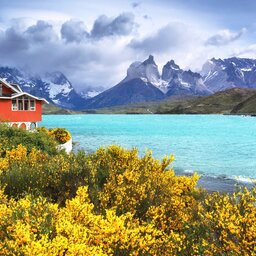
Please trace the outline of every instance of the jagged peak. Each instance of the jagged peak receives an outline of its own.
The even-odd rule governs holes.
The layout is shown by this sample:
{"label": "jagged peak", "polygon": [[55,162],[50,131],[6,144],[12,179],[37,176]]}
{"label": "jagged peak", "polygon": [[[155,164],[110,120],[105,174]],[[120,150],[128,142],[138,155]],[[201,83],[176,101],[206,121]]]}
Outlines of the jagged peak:
{"label": "jagged peak", "polygon": [[189,69],[189,70],[184,71],[184,72],[182,73],[187,74],[194,77],[200,78],[201,76],[199,73],[195,72],[194,72]]}
{"label": "jagged peak", "polygon": [[141,64],[146,65],[152,64],[156,65],[155,61],[154,60],[154,56],[153,55],[149,55],[148,59],[147,59]]}
{"label": "jagged peak", "polygon": [[179,65],[176,64],[174,60],[171,60],[167,62],[164,66],[165,68],[180,69]]}

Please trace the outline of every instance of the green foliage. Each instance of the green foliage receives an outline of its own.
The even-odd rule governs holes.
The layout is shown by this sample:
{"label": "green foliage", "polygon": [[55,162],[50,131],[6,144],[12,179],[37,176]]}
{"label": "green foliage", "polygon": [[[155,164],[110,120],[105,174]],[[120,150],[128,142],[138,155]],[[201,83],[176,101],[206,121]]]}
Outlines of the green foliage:
{"label": "green foliage", "polygon": [[5,150],[14,148],[21,144],[27,148],[28,152],[31,152],[33,148],[44,151],[51,155],[53,155],[57,154],[56,144],[57,146],[57,144],[54,138],[43,132],[29,132],[22,129],[20,129],[13,127],[11,128],[5,125],[0,125],[0,156],[5,153]]}
{"label": "green foliage", "polygon": [[36,131],[50,135],[53,138],[60,144],[64,144],[65,143],[71,139],[71,137],[70,132],[63,128],[60,128],[48,129],[45,127],[40,127],[36,129],[38,130]]}

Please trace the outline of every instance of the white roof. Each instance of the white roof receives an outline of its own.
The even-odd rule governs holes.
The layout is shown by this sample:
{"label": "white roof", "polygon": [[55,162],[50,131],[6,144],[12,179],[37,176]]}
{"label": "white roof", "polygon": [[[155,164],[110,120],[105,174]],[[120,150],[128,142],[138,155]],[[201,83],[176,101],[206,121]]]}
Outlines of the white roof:
{"label": "white roof", "polygon": [[20,93],[22,91],[20,87],[19,86],[17,87],[21,90],[19,90],[6,81],[0,78],[0,82],[4,84],[11,89],[17,93]]}
{"label": "white roof", "polygon": [[25,95],[35,99],[38,100],[43,101],[47,104],[49,104],[49,103],[46,99],[34,96],[26,92],[23,92],[20,87],[20,86],[15,84],[16,87],[17,85],[17,88],[16,88],[6,81],[0,78],[0,82],[4,84],[15,92],[16,93],[14,93],[9,97],[4,96],[0,96],[1,99],[13,99],[18,97],[21,96]]}
{"label": "white roof", "polygon": [[38,100],[44,101],[45,103],[49,104],[49,103],[46,99],[34,96],[26,92],[22,92],[13,94],[12,95],[10,98],[12,99],[25,95],[35,99]]}

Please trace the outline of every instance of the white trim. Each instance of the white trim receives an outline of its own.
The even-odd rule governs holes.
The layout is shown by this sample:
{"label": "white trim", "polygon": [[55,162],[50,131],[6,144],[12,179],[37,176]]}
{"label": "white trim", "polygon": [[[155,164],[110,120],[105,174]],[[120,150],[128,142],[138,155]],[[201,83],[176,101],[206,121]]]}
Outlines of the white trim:
{"label": "white trim", "polygon": [[[33,99],[28,98],[28,99],[21,98],[21,99],[16,97],[10,100],[12,100],[11,104],[12,106],[12,111],[34,111],[32,112],[36,111],[36,99],[32,98]],[[19,100],[22,100],[22,103],[23,109],[19,109]],[[24,101],[27,100],[28,102],[28,109],[25,109]],[[34,104],[33,108],[32,106],[31,108],[31,102],[35,103]],[[14,106],[14,105],[13,101],[15,101],[16,105],[15,109]],[[21,97],[23,96],[18,96]]]}
{"label": "white trim", "polygon": [[3,84],[8,87],[13,91],[16,92],[12,94],[11,97],[2,97],[0,94],[0,99],[12,99],[19,96],[26,95],[38,100],[43,101],[47,104],[49,104],[49,103],[46,99],[37,97],[25,92],[22,92],[22,91],[19,85],[15,84],[18,88],[19,89],[17,89],[11,85],[11,84],[4,80],[0,78],[0,83]]}
{"label": "white trim", "polygon": [[21,92],[20,91],[13,87],[11,84],[4,80],[0,78],[0,82],[2,83],[17,93]]}
{"label": "white trim", "polygon": [[15,94],[11,96],[11,99],[16,98],[20,96],[26,95],[37,100],[43,101],[48,104],[49,104],[49,102],[43,98],[40,98],[32,95],[26,92],[22,92]]}
{"label": "white trim", "polygon": [[22,93],[12,94],[12,96],[8,97],[1,97],[0,95],[0,99],[12,99],[16,98],[20,96],[26,95],[34,99],[41,101],[43,101],[47,104],[49,104],[49,103],[46,99],[37,97],[25,92],[20,92]]}
{"label": "white trim", "polygon": [[13,85],[17,86],[19,91],[22,92],[22,91],[21,87],[17,84],[14,83],[10,85],[15,86]]}

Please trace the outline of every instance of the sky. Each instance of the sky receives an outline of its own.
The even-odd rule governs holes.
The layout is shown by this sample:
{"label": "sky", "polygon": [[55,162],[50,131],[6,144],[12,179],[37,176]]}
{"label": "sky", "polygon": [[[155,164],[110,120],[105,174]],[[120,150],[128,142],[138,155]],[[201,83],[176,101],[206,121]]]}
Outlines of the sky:
{"label": "sky", "polygon": [[59,71],[63,72],[78,91],[82,91],[86,88],[108,88],[113,86],[123,79],[130,64],[135,61],[143,61],[152,53],[161,73],[162,66],[172,58],[181,68],[199,72],[206,61],[211,58],[226,58],[235,56],[239,57],[256,58],[256,0],[107,0],[96,0],[92,1],[82,0],[45,0],[41,1],[29,0],[0,0],[0,54],[1,66],[6,66],[22,68],[34,73],[43,74],[44,72]]}

